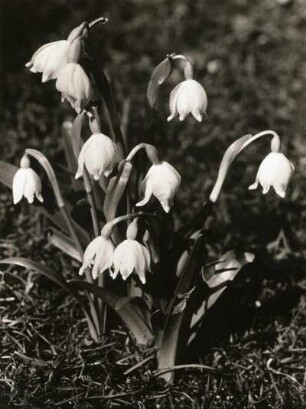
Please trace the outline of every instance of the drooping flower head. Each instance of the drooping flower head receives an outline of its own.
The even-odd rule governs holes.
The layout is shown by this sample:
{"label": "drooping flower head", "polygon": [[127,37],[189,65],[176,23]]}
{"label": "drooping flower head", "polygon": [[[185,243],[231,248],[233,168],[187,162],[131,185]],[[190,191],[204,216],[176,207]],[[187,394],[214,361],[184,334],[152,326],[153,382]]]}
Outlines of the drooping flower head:
{"label": "drooping flower head", "polygon": [[112,266],[113,259],[114,247],[110,239],[106,238],[102,236],[97,237],[92,241],[89,244],[84,252],[83,263],[79,271],[79,274],[82,275],[86,268],[92,267],[92,275],[93,279],[97,278],[99,274],[101,274]]}
{"label": "drooping flower head", "polygon": [[248,188],[251,190],[257,188],[259,183],[263,189],[263,194],[266,194],[269,190],[272,185],[275,191],[280,197],[284,198],[286,190],[292,175],[294,171],[294,167],[292,163],[288,160],[284,154],[280,152],[270,152],[264,159],[261,163],[258,170],[256,178],[255,183]]}
{"label": "drooping flower head", "polygon": [[118,161],[117,156],[117,148],[114,142],[107,136],[101,133],[97,133],[92,135],[85,143],[82,148],[78,160],[78,168],[77,173],[75,177],[78,178],[83,175],[84,165],[91,176],[92,175],[95,180],[99,180],[102,173],[107,177],[113,170]]}
{"label": "drooping flower head", "polygon": [[165,161],[161,161],[161,162],[153,164],[150,168],[142,184],[144,192],[145,192],[143,200],[137,203],[136,206],[144,206],[150,199],[152,195],[156,197],[159,201],[163,208],[165,212],[169,212],[172,205],[174,196],[179,187],[181,182],[181,178],[179,174],[169,163]]}
{"label": "drooping flower head", "polygon": [[137,241],[135,238],[135,224],[133,221],[127,229],[127,239],[120,243],[116,248],[114,252],[113,261],[114,270],[111,273],[112,278],[115,279],[119,272],[125,281],[134,271],[139,277],[140,281],[144,284],[146,283],[145,273],[150,270],[150,255],[148,249]]}
{"label": "drooping flower head", "polygon": [[41,181],[39,176],[34,170],[30,168],[30,162],[28,157],[24,156],[20,162],[20,168],[15,174],[13,180],[12,188],[13,192],[13,201],[15,205],[21,200],[23,196],[27,199],[29,203],[33,203],[35,195],[40,202],[43,202],[43,198],[41,194]]}
{"label": "drooping flower head", "polygon": [[34,73],[42,73],[42,83],[57,78],[61,69],[69,62],[69,51],[72,44],[81,35],[84,28],[84,24],[83,24],[73,30],[72,31],[66,40],[61,40],[49,43],[44,45],[37,50],[33,55],[30,61],[25,65]]}
{"label": "drooping flower head", "polygon": [[92,99],[94,94],[92,86],[90,80],[82,66],[80,64],[73,62],[69,62],[60,71],[56,83],[56,87],[58,91],[62,93],[62,101],[67,100],[76,111],[78,114]]}
{"label": "drooping flower head", "polygon": [[202,122],[202,114],[206,114],[207,104],[207,96],[205,91],[203,87],[198,82],[193,79],[186,79],[178,84],[173,90],[170,95],[170,99],[169,106],[171,115],[168,118],[168,122],[177,116],[182,122],[188,114],[191,113],[197,121]]}

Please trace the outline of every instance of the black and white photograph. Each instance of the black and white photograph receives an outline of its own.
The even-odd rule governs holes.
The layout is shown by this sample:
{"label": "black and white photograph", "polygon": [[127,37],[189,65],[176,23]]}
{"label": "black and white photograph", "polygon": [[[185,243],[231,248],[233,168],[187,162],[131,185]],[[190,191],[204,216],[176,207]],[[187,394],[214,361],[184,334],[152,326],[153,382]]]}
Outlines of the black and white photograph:
{"label": "black and white photograph", "polygon": [[0,0],[0,409],[121,409],[306,409],[306,0]]}

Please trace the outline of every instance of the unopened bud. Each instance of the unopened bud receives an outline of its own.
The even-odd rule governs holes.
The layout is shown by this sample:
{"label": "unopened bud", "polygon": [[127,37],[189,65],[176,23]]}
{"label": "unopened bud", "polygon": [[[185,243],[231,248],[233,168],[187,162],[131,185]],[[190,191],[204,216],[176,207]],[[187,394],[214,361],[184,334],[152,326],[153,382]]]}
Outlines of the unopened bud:
{"label": "unopened bud", "polygon": [[68,58],[68,62],[73,63],[77,63],[80,57],[81,51],[81,42],[80,38],[76,38],[78,39],[74,40],[69,49]]}
{"label": "unopened bud", "polygon": [[137,218],[135,218],[129,225],[127,229],[126,234],[127,239],[131,240],[135,240],[137,236],[138,230],[137,222],[138,222]]}
{"label": "unopened bud", "polygon": [[82,24],[72,30],[67,39],[67,41],[69,41],[71,43],[76,39],[82,35],[85,27],[86,27],[87,23],[85,22],[82,23]]}
{"label": "unopened bud", "polygon": [[90,129],[93,135],[94,134],[101,133],[101,127],[99,122],[97,118],[92,115],[92,116],[89,117],[89,123]]}
{"label": "unopened bud", "polygon": [[184,75],[186,79],[186,80],[193,79],[193,67],[190,61],[187,61],[184,68]]}
{"label": "unopened bud", "polygon": [[159,155],[157,149],[152,145],[146,145],[145,149],[148,157],[152,164],[159,164],[160,162]]}
{"label": "unopened bud", "polygon": [[21,159],[20,162],[20,168],[24,168],[25,169],[30,168],[30,161],[28,155],[25,154]]}

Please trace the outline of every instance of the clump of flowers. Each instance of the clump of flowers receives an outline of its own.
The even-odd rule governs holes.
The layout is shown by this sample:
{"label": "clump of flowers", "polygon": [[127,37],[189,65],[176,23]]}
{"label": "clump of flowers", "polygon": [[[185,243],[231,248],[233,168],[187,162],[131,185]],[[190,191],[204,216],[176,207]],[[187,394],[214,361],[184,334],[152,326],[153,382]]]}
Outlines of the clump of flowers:
{"label": "clump of flowers", "polygon": [[[280,139],[277,133],[269,130],[239,138],[230,145],[222,158],[216,181],[207,199],[193,219],[177,231],[171,219],[176,211],[176,194],[181,185],[181,177],[174,167],[161,157],[156,147],[140,141],[129,152],[119,126],[120,122],[107,78],[100,67],[96,67],[91,38],[97,25],[106,22],[106,18],[100,18],[89,24],[84,23],[72,30],[67,39],[47,44],[38,49],[27,66],[33,73],[42,73],[42,81],[56,80],[55,87],[77,114],[72,125],[65,121],[63,128],[68,171],[73,187],[79,177],[83,187],[92,223],[84,229],[84,221],[73,211],[75,205],[63,197],[58,179],[51,164],[42,152],[28,148],[20,163],[20,168],[2,163],[0,178],[7,185],[12,187],[14,204],[18,203],[24,195],[30,204],[37,198],[53,228],[52,243],[80,263],[73,280],[69,280],[40,263],[20,257],[13,257],[2,260],[2,264],[16,264],[45,275],[59,285],[78,301],[88,324],[89,333],[95,342],[103,342],[103,335],[109,328],[106,311],[109,307],[120,316],[136,343],[156,347],[158,367],[156,374],[171,383],[178,346],[186,346],[194,340],[207,311],[220,297],[229,282],[233,280],[243,266],[254,258],[247,254],[236,258],[233,252],[227,252],[220,263],[232,268],[223,275],[219,267],[207,281],[202,273],[207,261],[206,238],[204,232],[206,220],[218,198],[231,165],[238,155],[251,143],[264,136],[272,137],[271,151],[261,163],[254,183],[249,189],[256,189],[259,183],[263,188],[263,193],[267,193],[272,185],[277,194],[283,198],[295,167],[280,150]],[[150,109],[154,110],[160,87],[169,79],[178,61],[184,64],[184,78],[170,94],[170,120],[178,116],[182,122],[190,112],[199,123],[207,110],[207,95],[202,85],[193,79],[193,66],[184,55],[169,54],[156,68],[150,78],[147,94]],[[30,166],[30,159],[37,162],[46,173],[55,198],[56,208],[42,199],[40,177]],[[112,127],[109,138],[102,131],[98,100],[105,101]],[[139,151],[143,151],[147,160],[141,163],[134,160]],[[108,275],[114,280],[111,290],[108,285]],[[82,65],[86,58],[92,64]]]}

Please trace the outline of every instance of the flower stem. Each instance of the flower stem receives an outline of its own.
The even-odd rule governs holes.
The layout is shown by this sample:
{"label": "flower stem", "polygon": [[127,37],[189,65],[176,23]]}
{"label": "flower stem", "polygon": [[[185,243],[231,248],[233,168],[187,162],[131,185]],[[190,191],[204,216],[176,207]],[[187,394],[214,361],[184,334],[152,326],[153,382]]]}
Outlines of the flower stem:
{"label": "flower stem", "polygon": [[106,106],[108,110],[117,144],[121,157],[120,159],[123,159],[126,149],[122,132],[120,126],[120,122],[119,118],[115,104],[111,87],[107,78],[104,72],[99,68],[93,47],[92,48],[91,34],[89,30],[88,35],[88,45],[89,51],[92,57],[93,62],[92,67],[92,73],[95,80],[101,96],[105,102]]}
{"label": "flower stem", "polygon": [[148,156],[152,163],[159,163],[158,152],[154,145],[149,144],[145,143],[140,143],[133,148],[128,155],[125,160],[127,161],[131,161],[134,157],[141,149],[145,149]]}
{"label": "flower stem", "polygon": [[153,214],[142,212],[138,212],[140,213],[132,213],[122,216],[120,216],[105,224],[102,229],[101,233],[104,237],[108,237],[111,235],[112,231],[116,225],[117,224],[123,221],[139,217],[151,217],[160,218],[160,216]]}
{"label": "flower stem", "polygon": [[126,158],[125,160],[127,161],[131,161],[136,154],[136,153],[142,149],[145,149],[147,145],[146,143],[141,143],[137,145],[130,151],[130,152]]}
{"label": "flower stem", "polygon": [[86,192],[88,200],[90,206],[90,210],[92,221],[94,233],[95,237],[98,237],[100,234],[100,229],[98,215],[94,197],[91,182],[87,171],[84,167],[83,174],[83,179]]}
{"label": "flower stem", "polygon": [[246,135],[240,138],[231,144],[227,149],[223,156],[219,169],[217,179],[215,183],[209,198],[210,202],[216,202],[218,198],[230,166],[236,157],[250,144],[261,137],[267,135],[272,135],[273,137],[271,143],[271,150],[274,152],[279,152],[280,148],[280,139],[277,133],[271,130],[267,130],[261,132],[254,135]]}
{"label": "flower stem", "polygon": [[91,30],[93,28],[97,25],[99,25],[106,24],[108,21],[108,19],[104,17],[100,17],[96,19],[89,23],[88,26]]}
{"label": "flower stem", "polygon": [[41,165],[44,169],[47,174],[49,180],[51,184],[56,200],[58,206],[63,216],[70,234],[75,243],[76,246],[81,258],[83,257],[83,250],[81,244],[77,235],[70,216],[67,210],[65,203],[61,194],[56,176],[52,166],[48,160],[40,151],[33,149],[26,149],[26,154],[27,154],[35,158]]}
{"label": "flower stem", "polygon": [[193,66],[191,62],[188,58],[183,55],[170,55],[170,58],[172,58],[172,60],[183,60],[185,64],[184,69],[184,75],[186,79],[186,80],[194,78],[193,77]]}
{"label": "flower stem", "polygon": [[62,214],[66,224],[69,231],[70,235],[74,241],[76,245],[78,251],[82,259],[83,255],[83,250],[80,242],[76,234],[76,232],[73,226],[73,223],[71,217],[68,212],[66,206],[64,206],[64,205],[60,207],[60,210]]}

